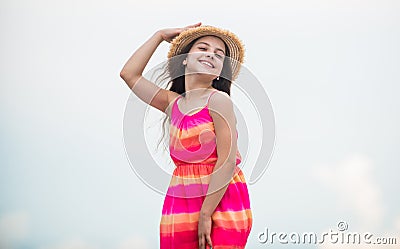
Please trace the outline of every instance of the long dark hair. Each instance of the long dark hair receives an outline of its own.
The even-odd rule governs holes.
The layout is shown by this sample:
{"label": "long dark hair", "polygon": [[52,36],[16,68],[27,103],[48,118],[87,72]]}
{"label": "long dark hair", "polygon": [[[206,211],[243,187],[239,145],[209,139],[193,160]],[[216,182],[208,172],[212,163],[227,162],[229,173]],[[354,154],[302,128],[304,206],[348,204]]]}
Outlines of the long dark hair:
{"label": "long dark hair", "polygon": [[[165,76],[170,79],[167,85],[166,89],[177,93],[183,95],[186,93],[185,86],[185,68],[183,62],[189,52],[196,41],[202,37],[199,37],[194,40],[185,47],[180,54],[180,56],[176,56],[168,60],[164,73],[160,76]],[[226,51],[224,59],[223,66],[219,80],[214,79],[212,83],[212,87],[218,90],[226,93],[230,96],[232,74],[232,70],[230,56],[230,52],[227,46],[224,41]],[[163,132],[158,144],[157,149],[163,140],[165,136],[165,132],[167,120],[169,120],[169,115],[164,115],[166,116],[162,122]]]}

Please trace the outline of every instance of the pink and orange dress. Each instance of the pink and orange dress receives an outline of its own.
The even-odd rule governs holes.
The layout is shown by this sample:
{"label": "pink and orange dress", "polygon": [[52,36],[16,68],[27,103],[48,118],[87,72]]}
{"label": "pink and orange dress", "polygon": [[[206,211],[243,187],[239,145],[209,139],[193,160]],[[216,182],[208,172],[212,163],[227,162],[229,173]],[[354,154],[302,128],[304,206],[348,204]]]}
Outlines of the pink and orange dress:
{"label": "pink and orange dress", "polygon": [[[187,115],[181,112],[177,103],[181,96],[174,101],[171,111],[170,140],[169,148],[171,158],[176,166],[173,173],[163,205],[160,226],[160,249],[197,249],[199,243],[197,230],[200,211],[207,192],[210,176],[217,161],[216,139],[212,117],[209,113],[208,105],[211,95],[219,90],[214,90],[209,96],[206,105],[199,111],[191,115]],[[225,193],[212,216],[212,223],[211,238],[213,245],[213,249],[226,249],[245,248],[246,243],[252,227],[252,215],[247,185],[241,169],[237,166],[242,160],[240,153],[237,149],[235,173]]]}

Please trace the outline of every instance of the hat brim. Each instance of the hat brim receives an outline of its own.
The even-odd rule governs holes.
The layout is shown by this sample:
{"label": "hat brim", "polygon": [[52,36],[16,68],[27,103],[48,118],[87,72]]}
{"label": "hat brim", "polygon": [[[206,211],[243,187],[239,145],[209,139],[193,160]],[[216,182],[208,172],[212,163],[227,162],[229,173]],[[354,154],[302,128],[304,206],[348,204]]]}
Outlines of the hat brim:
{"label": "hat brim", "polygon": [[211,26],[206,25],[188,29],[182,32],[171,41],[171,45],[168,54],[168,59],[178,55],[182,54],[182,50],[194,40],[200,37],[211,35],[218,37],[224,41],[229,50],[229,55],[232,68],[232,80],[236,79],[240,71],[241,64],[244,62],[244,58],[245,48],[243,42],[233,33],[227,30]]}

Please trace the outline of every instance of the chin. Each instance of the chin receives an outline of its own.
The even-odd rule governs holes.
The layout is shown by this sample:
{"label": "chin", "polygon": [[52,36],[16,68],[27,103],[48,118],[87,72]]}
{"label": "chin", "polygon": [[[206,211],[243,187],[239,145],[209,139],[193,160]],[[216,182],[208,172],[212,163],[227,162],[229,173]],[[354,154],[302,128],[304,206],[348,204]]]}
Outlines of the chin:
{"label": "chin", "polygon": [[201,75],[205,77],[207,77],[211,79],[213,79],[217,77],[216,71],[211,69],[212,70],[210,70],[203,68],[196,68],[190,72],[193,74],[200,75]]}
{"label": "chin", "polygon": [[193,74],[196,75],[197,78],[207,81],[213,81],[217,76],[213,74],[207,73],[208,72],[202,73],[201,72]]}

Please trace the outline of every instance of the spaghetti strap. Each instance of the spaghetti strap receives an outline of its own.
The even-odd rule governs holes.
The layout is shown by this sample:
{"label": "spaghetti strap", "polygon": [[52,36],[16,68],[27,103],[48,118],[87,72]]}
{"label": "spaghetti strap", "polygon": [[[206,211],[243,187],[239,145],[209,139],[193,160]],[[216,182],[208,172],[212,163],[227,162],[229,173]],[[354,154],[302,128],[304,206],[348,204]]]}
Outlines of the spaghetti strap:
{"label": "spaghetti strap", "polygon": [[208,107],[209,105],[209,101],[212,95],[218,91],[219,90],[214,90],[210,95],[209,93],[209,97],[208,97],[206,106]]}
{"label": "spaghetti strap", "polygon": [[209,95],[207,98],[207,101],[205,105],[198,111],[194,113],[189,115],[184,113],[179,109],[178,102],[182,97],[182,95],[179,95],[174,101],[172,109],[174,110],[181,115],[185,116],[186,117],[194,117],[195,115],[199,115],[205,111],[205,110],[209,110],[209,103],[211,96],[215,93],[219,91],[217,90],[213,90]]}

